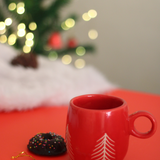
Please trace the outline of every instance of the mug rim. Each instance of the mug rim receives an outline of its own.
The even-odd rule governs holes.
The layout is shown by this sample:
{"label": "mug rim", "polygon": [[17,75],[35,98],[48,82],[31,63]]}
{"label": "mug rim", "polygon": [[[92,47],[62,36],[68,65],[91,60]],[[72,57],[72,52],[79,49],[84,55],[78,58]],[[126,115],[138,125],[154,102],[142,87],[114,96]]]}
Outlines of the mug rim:
{"label": "mug rim", "polygon": [[[127,104],[125,100],[119,97],[106,94],[85,94],[81,95],[74,97],[70,100],[70,107],[71,105],[78,109],[86,110],[91,111],[106,111],[104,112],[109,111],[110,111],[122,109],[123,107],[127,106]],[[123,102],[122,103],[120,106],[112,108],[106,109],[94,109],[79,107],[79,106],[74,104],[73,102],[76,98],[77,99],[84,97],[92,97],[90,96],[94,97],[92,96],[98,96],[111,97],[119,100]]]}

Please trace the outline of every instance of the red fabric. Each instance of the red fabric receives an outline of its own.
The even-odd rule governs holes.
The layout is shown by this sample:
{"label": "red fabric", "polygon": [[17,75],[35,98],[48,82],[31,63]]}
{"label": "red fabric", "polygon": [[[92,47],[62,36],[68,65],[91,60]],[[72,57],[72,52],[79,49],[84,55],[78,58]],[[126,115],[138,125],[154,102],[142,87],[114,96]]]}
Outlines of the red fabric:
{"label": "red fabric", "polygon": [[[68,160],[68,154],[60,156],[54,157],[44,157],[35,155],[31,153],[27,150],[27,146],[29,139],[39,132],[47,132],[51,131],[61,135],[65,138],[65,128],[67,112],[68,109],[66,105],[61,107],[41,107],[31,110],[21,112],[15,111],[7,113],[1,112],[0,115],[0,159],[5,160],[9,160],[13,156],[17,156],[20,152],[24,151],[35,158],[37,160],[45,160],[49,159],[56,160]],[[109,94],[125,99],[128,104],[129,108],[129,112],[130,114],[136,111],[140,110],[144,110],[148,111],[153,114],[159,124],[160,120],[160,96],[158,95],[142,93],[133,91],[123,90],[115,90]],[[158,126],[157,132],[151,138],[147,139],[141,139],[131,136],[130,137],[130,142],[128,152],[124,160],[160,160],[160,130]],[[150,126],[150,122],[145,118],[139,118],[136,122],[136,128],[139,130],[144,132],[148,130]],[[31,157],[20,157],[16,160],[31,160]]]}

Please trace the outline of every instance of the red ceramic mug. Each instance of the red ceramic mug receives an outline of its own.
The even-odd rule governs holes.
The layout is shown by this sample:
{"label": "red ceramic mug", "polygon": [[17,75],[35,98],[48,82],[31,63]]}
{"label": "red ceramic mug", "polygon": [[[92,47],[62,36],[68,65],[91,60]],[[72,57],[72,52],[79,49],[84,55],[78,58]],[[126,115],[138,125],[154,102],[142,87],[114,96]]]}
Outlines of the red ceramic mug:
{"label": "red ceramic mug", "polygon": [[[68,153],[71,160],[123,160],[127,152],[129,141],[129,136],[132,135],[139,138],[148,138],[152,136],[156,131],[157,125],[155,118],[149,113],[145,111],[139,111],[131,115],[128,115],[128,108],[127,104],[124,100],[117,97],[105,95],[95,94],[87,94],[89,95],[84,95],[73,98],[70,102],[70,105],[68,111],[66,129],[66,141]],[[151,130],[145,133],[141,133],[137,131],[134,125],[134,121],[141,116],[145,116],[150,120],[152,125]]]}

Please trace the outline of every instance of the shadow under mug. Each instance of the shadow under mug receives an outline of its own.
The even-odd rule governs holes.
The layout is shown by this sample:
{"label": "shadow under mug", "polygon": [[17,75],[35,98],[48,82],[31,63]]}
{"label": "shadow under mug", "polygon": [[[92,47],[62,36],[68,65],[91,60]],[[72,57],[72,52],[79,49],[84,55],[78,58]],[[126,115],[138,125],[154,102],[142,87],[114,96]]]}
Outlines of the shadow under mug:
{"label": "shadow under mug", "polygon": [[[128,108],[127,104],[123,99],[116,97],[107,95],[95,94],[89,94],[87,95],[82,95],[71,99],[70,104],[68,111],[67,117],[66,132],[66,143],[69,156],[71,160],[123,160],[127,152],[129,141],[129,136],[132,135],[139,138],[148,138],[152,136],[155,132],[157,127],[157,123],[155,119],[149,112],[143,111],[139,111],[128,116]],[[135,120],[141,116],[145,116],[150,120],[152,125],[150,131],[145,133],[141,133],[137,131],[134,125]]]}

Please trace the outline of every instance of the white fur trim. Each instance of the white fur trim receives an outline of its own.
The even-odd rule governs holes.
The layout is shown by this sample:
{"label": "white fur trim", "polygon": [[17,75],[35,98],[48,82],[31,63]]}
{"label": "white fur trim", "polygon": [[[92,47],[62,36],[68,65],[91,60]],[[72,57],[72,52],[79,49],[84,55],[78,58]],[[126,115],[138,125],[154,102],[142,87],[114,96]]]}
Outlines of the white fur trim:
{"label": "white fur trim", "polygon": [[41,106],[55,106],[68,105],[70,99],[78,95],[92,93],[101,93],[109,91],[116,87],[111,83],[99,72],[91,66],[87,66],[83,69],[77,69],[70,65],[65,65],[59,60],[52,62],[45,58],[40,56],[38,57],[39,65],[39,69],[24,68],[20,66],[13,66],[9,63],[12,58],[16,55],[16,51],[12,47],[0,44],[0,111],[23,110],[30,109]]}

